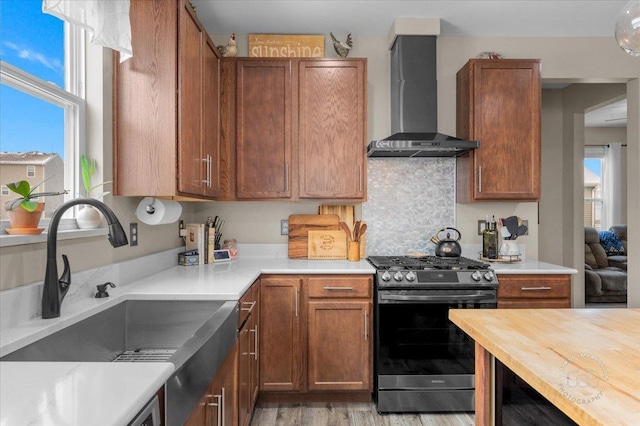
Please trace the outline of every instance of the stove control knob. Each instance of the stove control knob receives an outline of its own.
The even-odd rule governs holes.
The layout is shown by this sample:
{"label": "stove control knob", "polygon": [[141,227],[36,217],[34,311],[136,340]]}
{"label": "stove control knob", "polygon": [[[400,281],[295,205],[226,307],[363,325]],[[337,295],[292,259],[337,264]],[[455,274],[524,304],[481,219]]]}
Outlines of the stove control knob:
{"label": "stove control knob", "polygon": [[411,271],[407,273],[405,277],[408,280],[406,281],[413,282],[416,278],[417,277],[416,275],[413,271]]}
{"label": "stove control knob", "polygon": [[381,274],[381,280],[387,282],[391,280],[391,274],[387,271]]}
{"label": "stove control knob", "polygon": [[472,273],[471,277],[475,282],[479,282],[481,280],[482,276],[482,274],[478,271],[476,271]]}
{"label": "stove control knob", "polygon": [[393,276],[394,279],[399,282],[400,280],[401,282],[403,278],[403,274],[402,273],[398,271]]}
{"label": "stove control knob", "polygon": [[493,281],[494,276],[493,272],[489,271],[485,273],[483,277],[484,277],[485,280],[489,282]]}

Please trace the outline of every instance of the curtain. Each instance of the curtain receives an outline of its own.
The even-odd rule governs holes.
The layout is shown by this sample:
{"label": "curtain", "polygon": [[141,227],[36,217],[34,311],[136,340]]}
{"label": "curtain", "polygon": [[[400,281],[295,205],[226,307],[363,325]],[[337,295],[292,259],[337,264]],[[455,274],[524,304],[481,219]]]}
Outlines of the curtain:
{"label": "curtain", "polygon": [[602,229],[608,229],[612,226],[621,224],[622,206],[622,143],[612,143],[607,146],[603,163],[603,224]]}
{"label": "curtain", "polygon": [[62,20],[83,28],[91,34],[91,43],[110,48],[120,52],[120,63],[132,57],[131,34],[129,15],[130,0],[43,0],[42,11],[55,16]]}

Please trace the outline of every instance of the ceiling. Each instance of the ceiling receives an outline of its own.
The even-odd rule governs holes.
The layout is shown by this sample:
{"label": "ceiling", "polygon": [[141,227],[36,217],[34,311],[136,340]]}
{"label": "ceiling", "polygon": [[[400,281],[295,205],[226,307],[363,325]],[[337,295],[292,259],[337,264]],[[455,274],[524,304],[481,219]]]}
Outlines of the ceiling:
{"label": "ceiling", "polygon": [[616,19],[627,0],[586,1],[570,0],[432,0],[386,1],[364,0],[272,0],[191,0],[208,32],[215,34],[237,33],[242,34],[261,33],[284,34],[347,34],[374,36],[386,36],[395,18],[441,18],[441,34],[451,36],[553,36],[566,37],[613,36]]}
{"label": "ceiling", "polygon": [[[616,17],[627,1],[607,0],[492,0],[397,0],[393,1],[359,0],[272,0],[191,0],[200,19],[210,34],[327,34],[331,32],[338,34],[351,33],[355,36],[387,36],[395,18],[440,18],[441,34],[449,36],[546,37],[614,37]],[[610,106],[605,111],[588,113],[587,118],[593,126],[626,125],[626,120],[604,121],[613,118],[626,117],[626,102],[622,113],[620,106]]]}

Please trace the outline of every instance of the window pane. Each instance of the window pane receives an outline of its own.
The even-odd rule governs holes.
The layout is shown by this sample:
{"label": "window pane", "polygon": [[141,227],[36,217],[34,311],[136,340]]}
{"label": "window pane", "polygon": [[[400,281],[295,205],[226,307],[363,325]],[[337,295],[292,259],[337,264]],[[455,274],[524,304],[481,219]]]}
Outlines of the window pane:
{"label": "window pane", "polygon": [[[64,149],[65,145],[64,132],[64,109],[4,85],[0,85],[0,115],[2,122],[0,129],[0,139],[2,143],[2,151],[0,155],[0,183],[5,184],[21,180],[26,180],[35,185],[49,178],[37,191],[60,191],[64,189]],[[64,201],[62,196],[39,199],[46,202],[44,217],[50,217],[54,210]],[[7,195],[1,194],[1,203],[17,198],[17,194],[11,193]],[[0,209],[1,219],[8,219],[4,209]],[[33,177],[29,172],[33,170]]]}
{"label": "window pane", "polygon": [[64,89],[64,24],[60,19],[42,12],[42,0],[2,0],[0,6],[0,39],[2,44],[0,48],[0,59],[5,61],[59,87]]}
{"label": "window pane", "polygon": [[602,158],[585,158],[584,163],[584,226],[594,227],[600,231],[602,222],[602,208],[603,204],[602,199]]}

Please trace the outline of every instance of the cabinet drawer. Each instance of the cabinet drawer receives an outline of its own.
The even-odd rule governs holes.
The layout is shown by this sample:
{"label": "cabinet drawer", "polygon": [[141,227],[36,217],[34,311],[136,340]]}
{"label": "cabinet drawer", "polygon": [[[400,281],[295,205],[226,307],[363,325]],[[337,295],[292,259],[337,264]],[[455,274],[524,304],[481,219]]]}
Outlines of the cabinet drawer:
{"label": "cabinet drawer", "polygon": [[569,275],[498,275],[498,280],[499,284],[498,291],[498,300],[515,298],[526,299],[571,298],[571,280]]}
{"label": "cabinet drawer", "polygon": [[238,327],[239,329],[247,319],[251,313],[257,310],[257,298],[258,286],[255,282],[243,295],[239,300],[238,309]]}
{"label": "cabinet drawer", "polygon": [[571,308],[571,303],[569,298],[555,298],[553,299],[509,299],[499,300],[497,308],[500,309],[548,309]]}
{"label": "cabinet drawer", "polygon": [[308,298],[367,298],[371,297],[372,291],[372,276],[343,276],[338,275],[334,276],[308,276]]}

